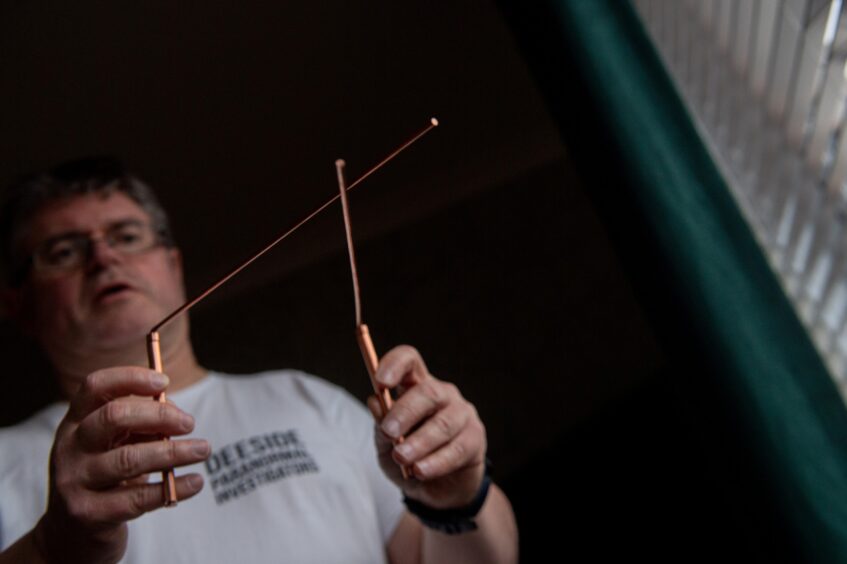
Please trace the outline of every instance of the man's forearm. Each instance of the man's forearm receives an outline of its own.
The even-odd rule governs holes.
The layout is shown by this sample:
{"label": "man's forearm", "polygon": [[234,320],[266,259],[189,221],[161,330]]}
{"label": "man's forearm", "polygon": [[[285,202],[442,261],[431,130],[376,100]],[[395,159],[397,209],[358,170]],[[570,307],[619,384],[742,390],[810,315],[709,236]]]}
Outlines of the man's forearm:
{"label": "man's forearm", "polygon": [[422,533],[422,564],[477,563],[497,563],[510,564],[518,562],[518,531],[511,505],[505,495],[496,485],[492,484],[486,501],[476,519],[478,530],[473,532],[455,535],[448,535],[424,527]]}

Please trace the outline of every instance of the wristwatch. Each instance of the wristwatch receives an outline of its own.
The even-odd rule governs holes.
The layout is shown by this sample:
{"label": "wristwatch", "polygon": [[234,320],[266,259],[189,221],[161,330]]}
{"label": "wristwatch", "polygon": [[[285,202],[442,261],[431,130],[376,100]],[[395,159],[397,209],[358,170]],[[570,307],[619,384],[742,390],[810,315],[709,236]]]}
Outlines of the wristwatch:
{"label": "wristwatch", "polygon": [[481,484],[474,498],[470,504],[459,508],[439,509],[433,508],[404,495],[403,501],[409,512],[416,516],[424,526],[443,533],[451,535],[474,531],[478,528],[474,517],[478,514],[486,499],[491,482],[489,472],[490,463],[486,461],[485,473]]}

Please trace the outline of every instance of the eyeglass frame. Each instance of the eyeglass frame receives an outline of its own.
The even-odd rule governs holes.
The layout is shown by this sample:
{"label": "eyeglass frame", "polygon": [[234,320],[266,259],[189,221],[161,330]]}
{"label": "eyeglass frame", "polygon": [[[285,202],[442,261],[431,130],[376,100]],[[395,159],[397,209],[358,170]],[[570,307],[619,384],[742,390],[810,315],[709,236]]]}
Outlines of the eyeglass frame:
{"label": "eyeglass frame", "polygon": [[[21,284],[31,271],[49,274],[53,273],[70,272],[79,268],[90,260],[95,246],[99,242],[103,242],[112,250],[122,256],[132,256],[144,254],[160,246],[169,246],[167,235],[162,227],[156,225],[152,222],[136,219],[126,219],[114,222],[102,228],[85,231],[71,231],[62,233],[49,238],[36,245],[33,251],[26,256],[16,270],[15,280],[17,284]],[[52,267],[39,261],[37,257],[48,248],[63,240],[84,241],[84,246],[79,259],[74,264],[62,267]],[[150,242],[141,248],[129,252],[116,248],[115,240],[110,241],[110,232],[113,237],[117,235],[116,231],[129,225],[138,226],[149,232],[152,237]]]}

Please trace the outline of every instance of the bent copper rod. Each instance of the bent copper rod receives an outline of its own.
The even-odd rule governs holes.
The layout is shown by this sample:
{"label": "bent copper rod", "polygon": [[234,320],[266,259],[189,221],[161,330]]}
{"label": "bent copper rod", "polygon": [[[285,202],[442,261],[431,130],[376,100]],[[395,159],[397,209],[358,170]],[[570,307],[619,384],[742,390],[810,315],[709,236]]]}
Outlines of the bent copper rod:
{"label": "bent copper rod", "polygon": [[[337,194],[311,212],[291,227],[283,232],[270,243],[257,253],[234,269],[193,299],[181,306],[152,328],[151,332],[158,330],[172,319],[195,305],[275,246],[333,203],[339,198],[341,194]],[[390,161],[432,129],[438,125],[438,121],[432,117],[430,124],[366,172],[355,181],[347,187],[347,192],[351,190]]]}
{"label": "bent copper rod", "polygon": [[[379,360],[370,336],[368,326],[362,322],[360,290],[353,243],[350,215],[345,184],[344,172],[345,162],[341,158],[335,162],[345,229],[347,247],[351,270],[354,298],[356,333],[357,341],[370,377],[372,387],[380,405],[380,420],[388,413],[392,406],[393,401],[389,390],[378,383],[375,378]],[[401,464],[401,472],[404,479],[409,479],[409,470]],[[403,442],[404,438],[400,436],[393,441],[395,445]]]}
{"label": "bent copper rod", "polygon": [[[177,316],[185,312],[201,301],[252,263],[340,198],[341,194],[337,194],[280,234],[272,241],[255,254],[235,268],[198,295],[175,310],[153,327],[147,337],[147,346],[149,367],[161,373],[163,369],[159,341],[159,330]],[[346,188],[346,191],[350,191],[438,125],[437,118],[431,118],[429,124],[379,162],[372,167]],[[163,482],[163,490],[166,506],[172,506],[177,503],[177,499],[173,469],[169,469],[162,472]],[[166,395],[164,391],[154,398],[160,402],[166,402]],[[168,436],[162,438],[168,441]]]}

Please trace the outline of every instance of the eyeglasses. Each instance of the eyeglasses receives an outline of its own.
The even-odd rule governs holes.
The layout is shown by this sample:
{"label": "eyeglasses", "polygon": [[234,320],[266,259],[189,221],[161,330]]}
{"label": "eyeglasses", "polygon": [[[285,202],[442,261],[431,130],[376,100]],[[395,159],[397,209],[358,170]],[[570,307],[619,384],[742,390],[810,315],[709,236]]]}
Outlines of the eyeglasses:
{"label": "eyeglasses", "polygon": [[39,273],[53,273],[70,271],[80,267],[91,258],[95,243],[102,241],[111,249],[123,255],[136,255],[147,251],[160,244],[160,237],[149,223],[133,220],[128,220],[115,223],[103,229],[85,233],[81,232],[66,233],[49,239],[38,245],[20,272],[23,277],[30,268]]}

